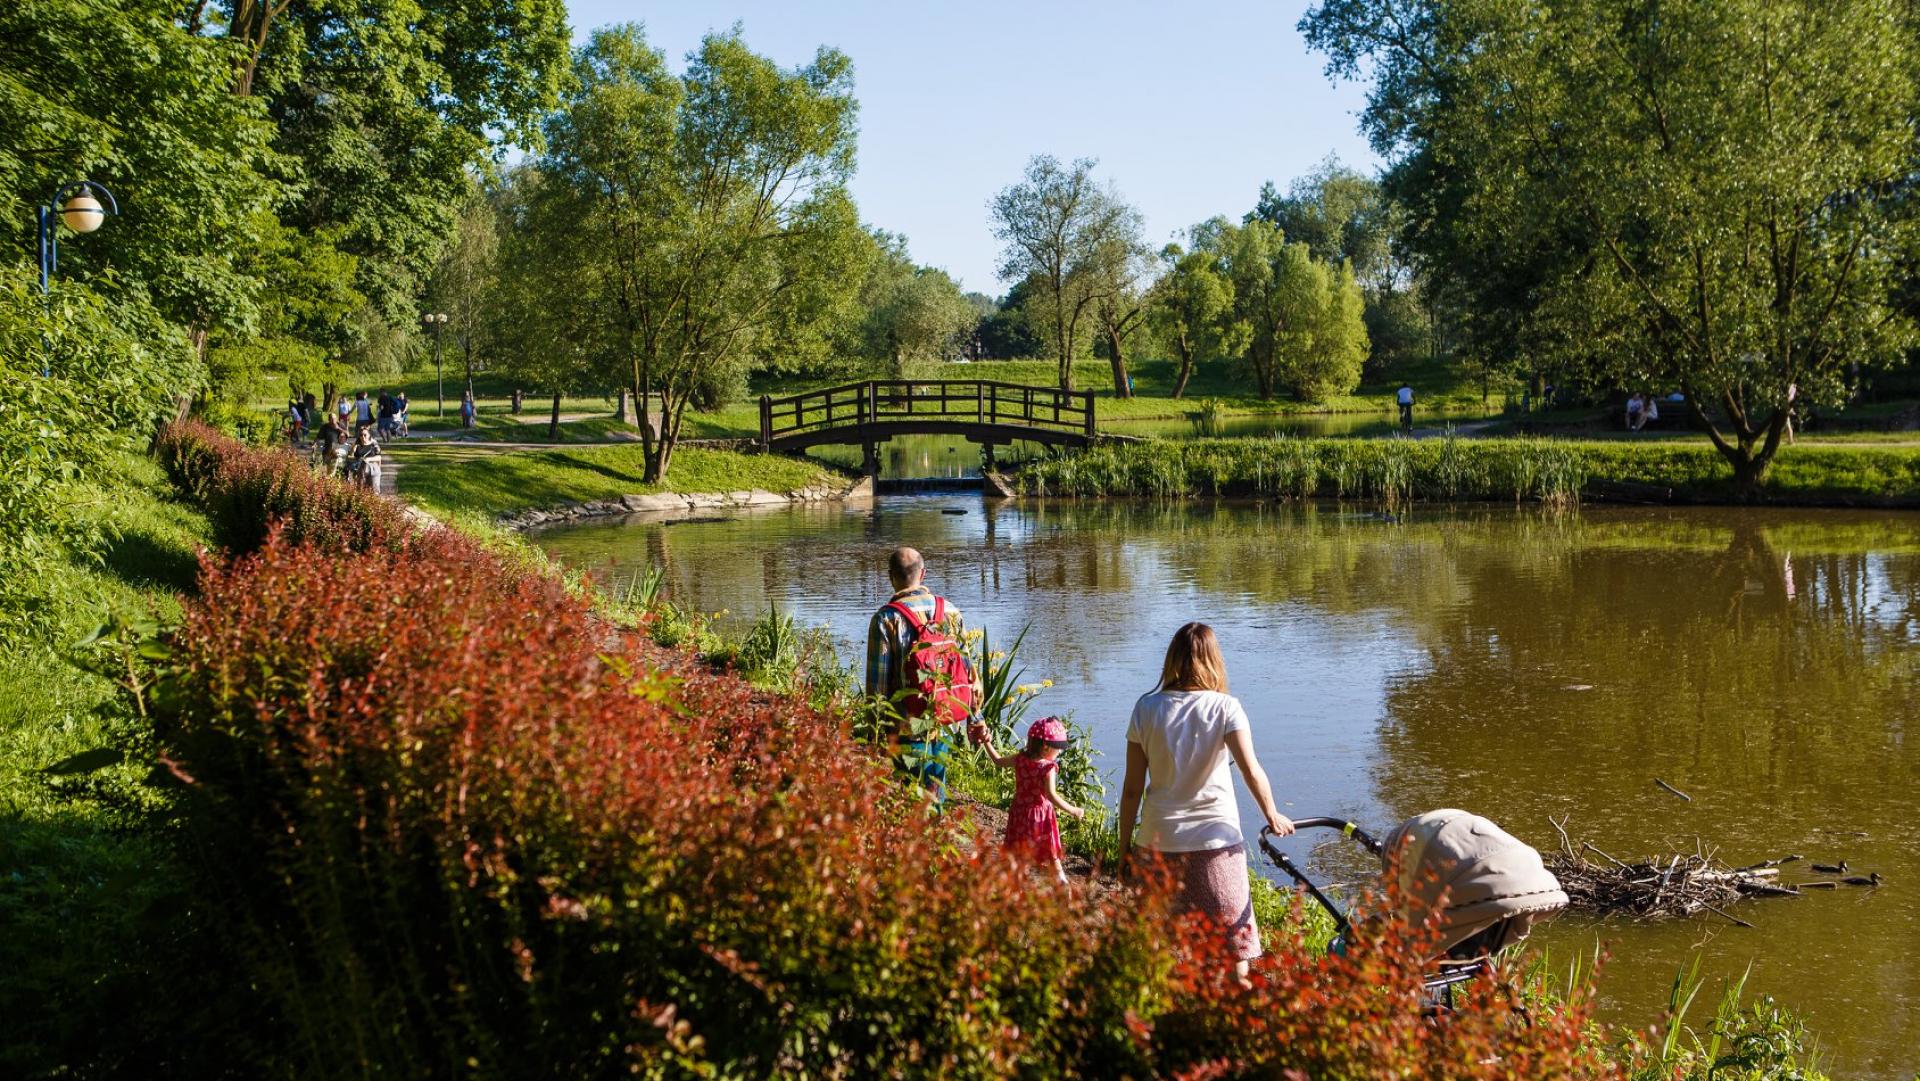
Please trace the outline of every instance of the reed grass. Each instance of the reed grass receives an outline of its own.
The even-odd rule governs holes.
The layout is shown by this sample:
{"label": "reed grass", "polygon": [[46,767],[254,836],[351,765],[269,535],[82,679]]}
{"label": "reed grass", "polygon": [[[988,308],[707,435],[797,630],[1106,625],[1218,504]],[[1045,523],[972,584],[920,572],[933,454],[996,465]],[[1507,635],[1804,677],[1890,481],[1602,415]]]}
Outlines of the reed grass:
{"label": "reed grass", "polygon": [[[1729,468],[1711,446],[1659,443],[1581,442],[1541,438],[1459,438],[1449,435],[1434,439],[1224,439],[1158,440],[1097,447],[1085,453],[1029,463],[1015,475],[1023,492],[1040,496],[1181,498],[1216,497],[1297,500],[1328,498],[1377,502],[1391,509],[1414,501],[1508,501],[1571,505],[1595,482],[1611,482],[1671,490],[1678,499],[1706,502],[1741,501]],[[1920,449],[1801,446],[1782,450],[1769,472],[1762,498],[1813,504],[1920,505]]]}

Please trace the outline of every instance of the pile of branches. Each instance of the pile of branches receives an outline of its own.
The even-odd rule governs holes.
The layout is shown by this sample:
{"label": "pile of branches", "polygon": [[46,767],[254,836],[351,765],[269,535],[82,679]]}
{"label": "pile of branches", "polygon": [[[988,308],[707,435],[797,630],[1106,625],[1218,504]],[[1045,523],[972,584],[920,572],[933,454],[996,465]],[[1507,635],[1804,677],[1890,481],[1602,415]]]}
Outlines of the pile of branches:
{"label": "pile of branches", "polygon": [[1571,909],[1609,915],[1621,915],[1650,920],[1692,917],[1708,911],[1746,928],[1752,925],[1724,910],[1747,897],[1800,896],[1800,890],[1777,882],[1778,867],[1801,857],[1787,856],[1744,867],[1731,867],[1720,861],[1714,850],[1697,845],[1696,850],[1623,862],[1585,840],[1576,845],[1566,833],[1564,821],[1553,821],[1561,840],[1561,850],[1543,854],[1544,862],[1569,896]]}

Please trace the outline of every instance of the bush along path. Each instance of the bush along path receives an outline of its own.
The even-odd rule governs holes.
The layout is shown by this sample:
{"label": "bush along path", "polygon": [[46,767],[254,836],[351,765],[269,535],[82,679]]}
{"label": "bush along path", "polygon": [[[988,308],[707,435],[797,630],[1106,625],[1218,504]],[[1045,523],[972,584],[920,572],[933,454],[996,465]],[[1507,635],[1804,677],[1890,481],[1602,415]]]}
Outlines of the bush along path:
{"label": "bush along path", "polygon": [[1213,1077],[1472,1078],[1689,1077],[1670,1055],[1617,1047],[1589,1021],[1585,980],[1560,997],[1487,982],[1443,1020],[1420,1017],[1418,978],[1428,934],[1382,919],[1339,958],[1285,935],[1243,988],[1232,981],[1220,930],[1173,917],[1151,871],[1139,890],[1108,893],[1054,886],[972,843],[849,734],[853,717],[763,689],[614,628],[555,576],[404,513],[390,500],[305,473],[283,455],[251,451],[195,425],[176,425],[159,436],[156,452],[181,492],[204,507],[226,555],[207,559],[142,705],[151,715],[158,765],[182,787],[178,806],[198,889],[250,991],[246,1073],[309,1076],[828,1077]]}
{"label": "bush along path", "polygon": [[[1097,447],[1084,453],[1029,462],[1013,478],[1023,494],[1068,497],[1235,498],[1301,500],[1322,498],[1368,500],[1393,506],[1414,501],[1531,501],[1568,505],[1592,498],[1643,502],[1747,503],[1718,453],[1710,445],[1506,438],[1464,439],[1450,436],[1436,439],[1217,439],[1145,442]],[[1782,450],[1771,469],[1760,500],[1788,505],[1920,507],[1920,447],[1802,446]]]}

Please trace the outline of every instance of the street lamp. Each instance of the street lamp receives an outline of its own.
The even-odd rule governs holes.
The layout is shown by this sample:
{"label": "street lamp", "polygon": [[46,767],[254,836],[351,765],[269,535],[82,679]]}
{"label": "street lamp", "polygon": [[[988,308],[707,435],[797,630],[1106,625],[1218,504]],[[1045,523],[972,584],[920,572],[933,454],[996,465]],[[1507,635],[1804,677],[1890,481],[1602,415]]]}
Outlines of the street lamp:
{"label": "street lamp", "polygon": [[444,313],[428,313],[421,316],[422,325],[432,335],[434,346],[434,359],[436,370],[437,394],[437,417],[444,417],[444,382],[441,367],[440,334],[449,317]]}
{"label": "street lamp", "polygon": [[56,218],[74,233],[85,234],[97,231],[108,214],[118,215],[117,201],[105,186],[89,180],[79,180],[63,184],[44,206],[38,207],[40,283],[44,295],[49,292],[51,277],[57,268],[58,246]]}

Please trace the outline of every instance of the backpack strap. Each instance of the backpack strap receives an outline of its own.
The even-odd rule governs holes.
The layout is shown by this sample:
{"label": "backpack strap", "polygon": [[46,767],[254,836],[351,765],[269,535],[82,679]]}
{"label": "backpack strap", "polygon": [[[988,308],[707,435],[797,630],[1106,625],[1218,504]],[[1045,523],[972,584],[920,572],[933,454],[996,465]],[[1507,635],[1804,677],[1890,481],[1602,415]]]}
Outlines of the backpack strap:
{"label": "backpack strap", "polygon": [[900,614],[907,623],[913,636],[917,639],[924,630],[927,624],[923,621],[907,606],[903,603],[895,601],[889,603],[886,607]]}
{"label": "backpack strap", "polygon": [[900,614],[906,621],[914,637],[919,638],[929,626],[936,626],[943,622],[945,615],[944,598],[937,595],[934,598],[934,611],[931,620],[923,620],[913,612],[913,610],[902,602],[892,601],[886,607]]}

